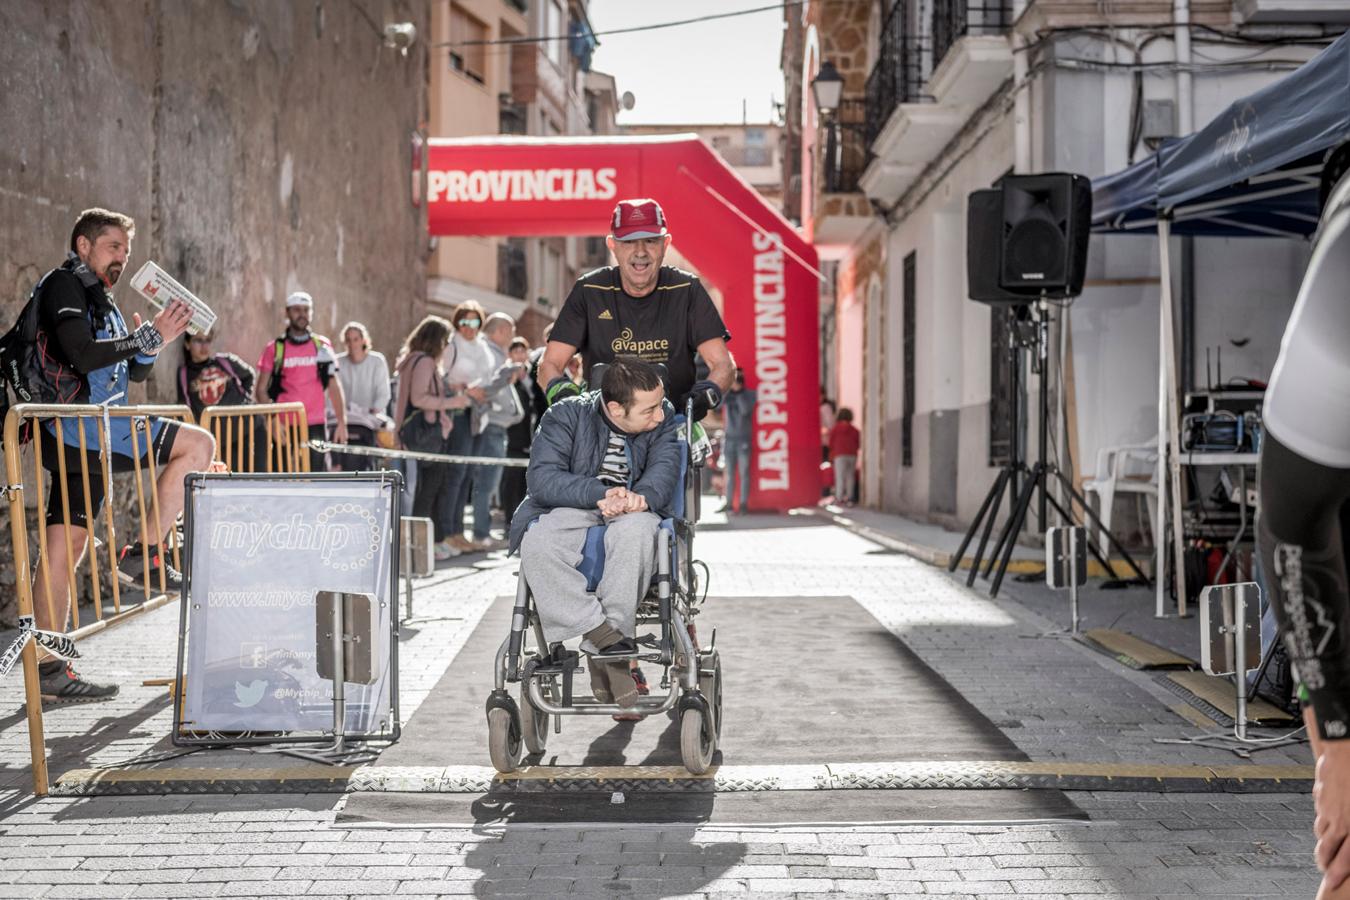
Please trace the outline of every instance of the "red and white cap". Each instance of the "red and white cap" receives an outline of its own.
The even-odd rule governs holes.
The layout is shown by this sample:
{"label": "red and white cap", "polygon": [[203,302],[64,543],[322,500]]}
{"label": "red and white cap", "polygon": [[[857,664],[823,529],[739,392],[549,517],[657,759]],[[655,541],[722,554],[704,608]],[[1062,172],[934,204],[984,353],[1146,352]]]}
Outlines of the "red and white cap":
{"label": "red and white cap", "polygon": [[659,204],[654,200],[647,198],[621,200],[616,206],[611,221],[611,233],[615,240],[622,241],[661,237],[667,234],[666,222],[664,214]]}

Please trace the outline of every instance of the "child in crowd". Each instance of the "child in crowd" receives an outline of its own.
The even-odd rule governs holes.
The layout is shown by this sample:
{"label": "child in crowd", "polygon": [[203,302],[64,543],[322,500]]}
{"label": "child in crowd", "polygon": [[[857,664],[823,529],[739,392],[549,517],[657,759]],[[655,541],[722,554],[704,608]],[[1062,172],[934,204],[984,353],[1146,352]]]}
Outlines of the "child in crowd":
{"label": "child in crowd", "polygon": [[841,406],[836,415],[836,420],[829,437],[829,451],[835,477],[835,502],[852,507],[855,488],[856,462],[860,446],[860,432],[853,424],[853,414],[851,408]]}

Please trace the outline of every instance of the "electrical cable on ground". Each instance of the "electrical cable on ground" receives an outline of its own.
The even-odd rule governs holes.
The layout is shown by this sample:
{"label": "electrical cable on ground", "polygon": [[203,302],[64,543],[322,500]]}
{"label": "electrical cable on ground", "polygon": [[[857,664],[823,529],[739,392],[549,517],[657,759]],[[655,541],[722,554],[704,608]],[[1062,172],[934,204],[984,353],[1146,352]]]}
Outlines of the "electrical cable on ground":
{"label": "electrical cable on ground", "polygon": [[1240,737],[1237,733],[1237,726],[1235,722],[1233,729],[1235,739],[1244,743],[1254,744],[1277,743],[1295,739],[1295,736],[1306,730],[1306,725],[1278,737],[1266,738],[1248,738]]}

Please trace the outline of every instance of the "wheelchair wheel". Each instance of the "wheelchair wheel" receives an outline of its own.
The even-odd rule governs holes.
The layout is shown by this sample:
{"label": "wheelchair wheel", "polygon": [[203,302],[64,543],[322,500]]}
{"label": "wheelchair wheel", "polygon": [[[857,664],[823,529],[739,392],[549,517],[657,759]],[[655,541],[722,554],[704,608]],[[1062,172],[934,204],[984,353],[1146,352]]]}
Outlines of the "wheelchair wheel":
{"label": "wheelchair wheel", "polygon": [[682,763],[692,774],[699,775],[706,773],[709,767],[716,748],[716,737],[710,734],[703,714],[697,709],[685,709],[681,717],[680,740]]}
{"label": "wheelchair wheel", "polygon": [[719,654],[715,649],[701,655],[699,680],[700,690],[708,700],[713,715],[715,744],[720,744],[720,739],[722,720],[722,673]]}
{"label": "wheelchair wheel", "polygon": [[546,748],[549,726],[549,715],[533,706],[530,700],[526,686],[522,683],[520,694],[521,726],[522,737],[526,751],[530,754],[542,754]]}
{"label": "wheelchair wheel", "polygon": [[488,713],[489,737],[489,753],[492,764],[497,771],[507,775],[518,770],[523,753],[524,745],[509,712],[502,708],[493,708]]}
{"label": "wheelchair wheel", "polygon": [[707,702],[709,713],[705,716],[698,708],[688,708],[681,713],[680,730],[680,745],[683,764],[692,773],[697,775],[704,774],[711,765],[719,741],[721,720],[721,677],[720,658],[716,651],[710,651],[698,657],[699,673],[699,691]]}

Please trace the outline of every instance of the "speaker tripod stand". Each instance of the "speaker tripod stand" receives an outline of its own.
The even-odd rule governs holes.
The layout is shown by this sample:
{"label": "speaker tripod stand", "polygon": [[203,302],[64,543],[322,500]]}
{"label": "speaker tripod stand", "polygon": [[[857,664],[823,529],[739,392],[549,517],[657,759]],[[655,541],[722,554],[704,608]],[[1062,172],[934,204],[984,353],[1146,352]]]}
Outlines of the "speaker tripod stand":
{"label": "speaker tripod stand", "polygon": [[[1065,521],[1073,525],[1084,525],[1072,512],[1076,503],[1091,523],[1087,548],[1108,573],[1113,570],[1091,534],[1105,534],[1111,550],[1117,552],[1135,574],[1134,582],[1147,585],[1150,581],[1127,551],[1104,525],[1072,483],[1055,464],[1046,461],[1049,416],[1048,359],[1049,303],[1043,298],[1035,303],[1036,313],[1034,317],[1020,307],[1018,321],[1014,323],[1008,349],[1015,385],[1024,349],[1032,352],[1032,371],[1039,375],[1039,411],[1037,461],[1029,466],[1014,452],[997,476],[948,567],[953,573],[960,564],[977,531],[982,532],[967,578],[967,586],[973,586],[977,573],[986,579],[995,574],[990,588],[991,598],[998,595],[1015,547],[1017,535],[1022,531],[1034,495],[1038,496],[1038,517],[1042,529],[1046,528],[1048,507],[1052,506]],[[1010,513],[986,562],[984,555],[1006,492],[1011,502]],[[1019,404],[1015,399],[1010,412],[1014,448],[1020,431]],[[1053,478],[1068,498],[1067,508],[1046,488]]]}

